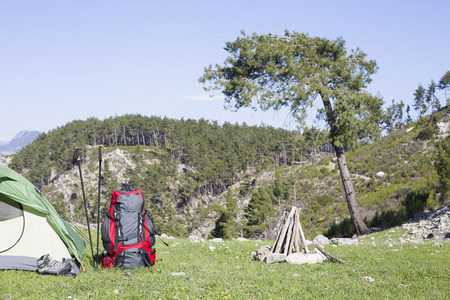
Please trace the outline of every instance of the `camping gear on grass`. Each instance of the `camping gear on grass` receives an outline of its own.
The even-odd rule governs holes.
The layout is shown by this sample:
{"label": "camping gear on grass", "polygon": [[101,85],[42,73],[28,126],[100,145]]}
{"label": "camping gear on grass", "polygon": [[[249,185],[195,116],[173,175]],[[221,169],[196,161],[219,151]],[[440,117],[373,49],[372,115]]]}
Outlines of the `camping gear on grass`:
{"label": "camping gear on grass", "polygon": [[37,261],[37,268],[38,266],[37,273],[44,275],[62,275],[75,277],[76,275],[81,274],[81,270],[77,266],[72,258],[63,258],[61,262],[54,259],[48,254],[41,256]]}
{"label": "camping gear on grass", "polygon": [[103,259],[103,267],[108,268],[115,267],[129,269],[133,269],[137,267],[145,267],[152,266],[155,262],[155,250],[151,248],[155,243],[155,229],[151,214],[144,209],[144,199],[141,190],[135,190],[128,192],[120,192],[116,191],[112,192],[112,197],[109,209],[102,223],[101,232],[103,245],[106,253]]}
{"label": "camping gear on grass", "polygon": [[19,174],[5,166],[0,165],[0,269],[12,269],[37,270],[37,260],[43,255],[48,254],[55,259],[60,261],[64,258],[71,258],[71,253],[80,264],[83,256],[86,245],[81,237],[67,224],[33,184]]}

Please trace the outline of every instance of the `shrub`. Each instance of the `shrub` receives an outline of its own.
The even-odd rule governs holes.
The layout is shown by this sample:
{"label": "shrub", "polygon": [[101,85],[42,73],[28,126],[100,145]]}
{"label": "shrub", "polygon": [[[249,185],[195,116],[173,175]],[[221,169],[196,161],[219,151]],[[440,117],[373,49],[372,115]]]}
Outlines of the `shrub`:
{"label": "shrub", "polygon": [[420,131],[417,137],[418,140],[430,140],[433,136],[433,135],[438,133],[437,129],[431,127],[431,125],[428,125],[427,127]]}
{"label": "shrub", "polygon": [[408,219],[405,210],[400,208],[400,209],[396,211],[394,210],[390,210],[383,212],[381,212],[381,214],[377,212],[373,219],[369,222],[368,221],[368,226],[371,227],[389,227],[398,226]]}
{"label": "shrub", "polygon": [[324,194],[325,195],[316,196],[315,199],[319,204],[323,206],[327,206],[331,205],[334,201],[335,199],[334,197],[330,195]]}
{"label": "shrub", "polygon": [[352,237],[355,233],[354,225],[353,224],[350,218],[344,218],[340,223],[336,224],[334,224],[325,232],[325,236],[329,238],[336,237]]}
{"label": "shrub", "polygon": [[321,165],[328,166],[330,162],[329,160],[325,158],[321,158],[319,162],[318,161],[318,165]]}

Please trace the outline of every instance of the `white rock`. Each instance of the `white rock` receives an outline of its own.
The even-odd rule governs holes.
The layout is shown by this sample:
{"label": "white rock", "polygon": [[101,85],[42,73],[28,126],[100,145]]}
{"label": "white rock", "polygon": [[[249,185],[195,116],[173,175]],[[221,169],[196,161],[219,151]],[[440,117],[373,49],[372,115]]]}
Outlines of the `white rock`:
{"label": "white rock", "polygon": [[305,240],[305,243],[307,247],[309,247],[313,245],[314,243],[313,242],[309,240]]}
{"label": "white rock", "polygon": [[326,237],[322,235],[320,235],[316,236],[313,240],[314,245],[315,244],[324,245],[328,245],[330,242],[330,240]]}
{"label": "white rock", "polygon": [[358,245],[358,241],[357,239],[341,238],[334,238],[330,240],[330,242],[339,245]]}
{"label": "white rock", "polygon": [[286,255],[279,253],[269,253],[266,258],[266,263],[269,263],[282,262],[286,260]]}
{"label": "white rock", "polygon": [[261,261],[264,261],[267,256],[270,252],[271,248],[271,245],[260,246],[256,253],[255,259],[257,259]]}
{"label": "white rock", "polygon": [[309,264],[322,263],[326,258],[320,251],[316,251],[316,249],[312,250],[308,254],[300,252],[301,253],[293,253],[287,256],[286,258],[286,262],[289,263],[302,265],[300,264]]}
{"label": "white rock", "polygon": [[377,178],[383,178],[385,175],[385,173],[381,171],[375,174],[376,179]]}

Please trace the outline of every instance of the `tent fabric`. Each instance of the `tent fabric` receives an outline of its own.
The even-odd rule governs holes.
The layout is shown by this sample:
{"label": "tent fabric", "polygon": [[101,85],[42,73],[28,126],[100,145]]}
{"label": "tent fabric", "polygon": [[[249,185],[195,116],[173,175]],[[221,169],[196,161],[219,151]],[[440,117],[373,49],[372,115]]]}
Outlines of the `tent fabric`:
{"label": "tent fabric", "polygon": [[[34,185],[21,175],[5,166],[0,165],[0,200],[7,202],[10,198],[9,202],[14,201],[21,204],[26,215],[25,222],[27,222],[30,215],[37,216],[40,223],[44,220],[53,229],[56,234],[63,242],[75,258],[81,263],[86,245],[82,238],[65,222],[48,201]],[[13,221],[22,222],[21,217],[17,217]],[[20,229],[23,225],[17,225]],[[8,253],[0,253],[3,256]],[[0,223],[10,222],[8,220]],[[38,234],[42,236],[40,230]],[[42,255],[48,253],[42,253]]]}
{"label": "tent fabric", "polygon": [[44,214],[28,211],[26,207],[23,211],[24,216],[23,216],[6,221],[0,222],[0,230],[2,238],[0,242],[0,252],[11,247],[11,250],[1,253],[8,256],[10,252],[17,256],[32,257],[38,258],[45,254],[51,254],[52,258],[62,261],[62,258],[69,258],[70,254],[66,246],[62,240],[49,225]]}
{"label": "tent fabric", "polygon": [[38,270],[36,265],[37,259],[33,257],[13,256],[0,256],[0,269],[20,269],[30,271],[34,271]]}

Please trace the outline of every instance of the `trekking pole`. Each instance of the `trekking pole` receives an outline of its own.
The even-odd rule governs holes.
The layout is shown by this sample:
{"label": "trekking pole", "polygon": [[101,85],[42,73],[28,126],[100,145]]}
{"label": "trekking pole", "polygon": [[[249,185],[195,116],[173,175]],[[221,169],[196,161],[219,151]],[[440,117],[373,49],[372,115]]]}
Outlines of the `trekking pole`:
{"label": "trekking pole", "polygon": [[[74,165],[78,162],[80,178],[81,182],[82,192],[85,210],[86,217],[90,243],[93,262],[94,264],[94,258],[93,247],[90,229],[89,220],[86,201],[84,188],[82,176],[81,167],[81,160],[78,147],[76,147],[75,150],[72,161],[73,166]],[[95,268],[95,263],[94,266]]]}
{"label": "trekking pole", "polygon": [[96,269],[98,270],[99,261],[98,263],[99,255],[99,228],[100,206],[100,202],[101,182],[101,173],[102,153],[102,147],[100,144],[98,151],[99,167],[99,171],[98,190],[98,200],[97,223],[97,254],[96,261],[97,265]]}

